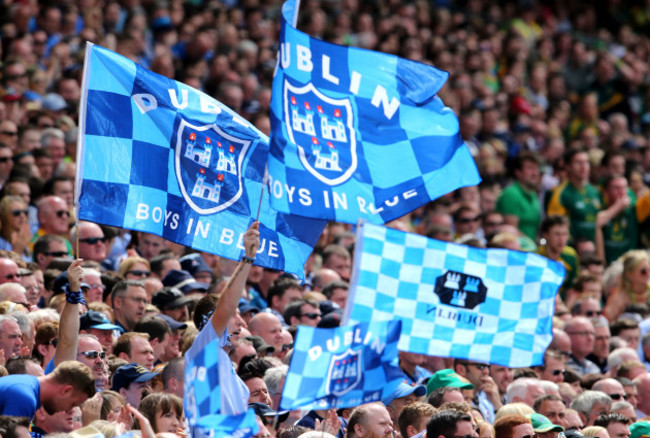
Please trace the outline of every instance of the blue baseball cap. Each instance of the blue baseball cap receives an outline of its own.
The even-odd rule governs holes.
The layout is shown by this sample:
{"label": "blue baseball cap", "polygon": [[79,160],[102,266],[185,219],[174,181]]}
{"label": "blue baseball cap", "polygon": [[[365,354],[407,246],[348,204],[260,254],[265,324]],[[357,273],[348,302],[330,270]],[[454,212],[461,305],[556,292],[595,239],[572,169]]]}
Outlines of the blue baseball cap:
{"label": "blue baseball cap", "polygon": [[411,386],[401,381],[394,391],[387,397],[381,400],[387,407],[393,400],[409,396],[414,393],[416,397],[423,397],[426,393],[426,387],[423,385]]}
{"label": "blue baseball cap", "polygon": [[131,363],[122,366],[117,369],[113,377],[113,384],[111,389],[118,392],[120,388],[127,388],[131,383],[138,382],[146,382],[152,379],[161,372],[151,372],[142,366],[135,363]]}
{"label": "blue baseball cap", "polygon": [[121,332],[124,330],[117,325],[113,324],[103,313],[95,311],[90,310],[80,316],[80,330],[96,329],[103,330],[117,330]]}

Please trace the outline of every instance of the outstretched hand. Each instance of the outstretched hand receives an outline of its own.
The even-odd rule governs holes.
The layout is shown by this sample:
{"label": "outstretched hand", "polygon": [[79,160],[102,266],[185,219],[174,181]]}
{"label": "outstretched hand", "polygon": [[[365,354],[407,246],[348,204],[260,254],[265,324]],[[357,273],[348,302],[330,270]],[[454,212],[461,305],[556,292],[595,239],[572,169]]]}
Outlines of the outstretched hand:
{"label": "outstretched hand", "polygon": [[83,276],[83,269],[81,266],[83,260],[79,259],[75,259],[69,267],[67,271],[68,275],[68,279],[71,291],[77,292],[81,290],[81,284]]}

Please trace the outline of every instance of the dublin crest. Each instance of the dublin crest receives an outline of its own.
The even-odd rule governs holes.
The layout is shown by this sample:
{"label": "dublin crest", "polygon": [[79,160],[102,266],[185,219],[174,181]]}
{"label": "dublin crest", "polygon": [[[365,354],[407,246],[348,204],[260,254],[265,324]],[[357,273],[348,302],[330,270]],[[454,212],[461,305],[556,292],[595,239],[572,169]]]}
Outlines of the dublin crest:
{"label": "dublin crest", "polygon": [[339,397],[347,393],[356,387],[362,381],[361,368],[362,355],[360,351],[354,351],[350,349],[340,355],[332,355],[328,372],[326,386],[328,394]]}
{"label": "dublin crest", "polygon": [[486,300],[487,288],[484,284],[481,278],[463,273],[450,270],[441,276],[437,277],[434,291],[439,297],[441,303],[461,308],[472,309]]}
{"label": "dublin crest", "polygon": [[285,80],[284,95],[284,106],[285,118],[289,139],[297,145],[299,158],[303,166],[320,181],[331,186],[342,184],[350,178],[357,168],[356,134],[353,125],[353,113],[350,99],[336,99],[325,96],[310,83],[302,87],[295,87]]}
{"label": "dublin crest", "polygon": [[240,198],[243,192],[241,171],[243,160],[252,142],[228,135],[215,125],[196,126],[182,120],[179,125],[176,136],[175,153],[175,169],[178,182],[184,198],[194,211],[203,214],[212,214],[228,208]]}

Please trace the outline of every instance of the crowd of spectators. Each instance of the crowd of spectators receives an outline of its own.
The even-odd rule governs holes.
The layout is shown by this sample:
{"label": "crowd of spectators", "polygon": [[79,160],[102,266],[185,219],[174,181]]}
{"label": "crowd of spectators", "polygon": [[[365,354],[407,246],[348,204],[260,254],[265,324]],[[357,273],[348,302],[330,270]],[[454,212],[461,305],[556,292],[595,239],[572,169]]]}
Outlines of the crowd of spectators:
{"label": "crowd of spectators", "polygon": [[[83,1],[3,1],[0,16],[0,375],[11,374],[0,379],[0,435],[5,436],[116,436],[136,428],[145,436],[184,435],[184,354],[192,355],[217,337],[222,375],[227,375],[221,401],[225,413],[237,413],[249,403],[257,410],[260,438],[309,436],[375,438],[423,436],[455,438],[591,436],[618,438],[650,435],[650,353],[649,285],[650,201],[650,7],[643,1],[491,2],[486,1],[306,0],[301,3],[299,28],[312,36],[429,63],[451,74],[439,97],[458,114],[461,135],[473,155],[483,180],[480,186],[461,188],[388,225],[465,245],[533,251],[564,264],[567,274],[557,298],[552,342],[539,366],[515,370],[485,363],[399,352],[404,381],[385,401],[335,411],[276,413],[291,355],[293,338],[299,325],[336,327],[347,299],[355,237],[346,224],[329,223],[305,266],[305,285],[287,274],[194,251],[152,235],[73,220],[77,125],[85,40],[100,44],[160,74],[183,82],[215,97],[269,134],[269,105],[276,56],[281,3],[255,0]],[[255,230],[247,232],[247,258],[254,258]]]}

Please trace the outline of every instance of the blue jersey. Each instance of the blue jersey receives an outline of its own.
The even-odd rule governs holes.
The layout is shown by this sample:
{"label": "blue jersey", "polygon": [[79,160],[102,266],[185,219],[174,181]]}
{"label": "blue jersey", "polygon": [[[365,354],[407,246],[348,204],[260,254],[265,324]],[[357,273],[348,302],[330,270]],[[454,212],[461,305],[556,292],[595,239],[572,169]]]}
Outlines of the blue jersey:
{"label": "blue jersey", "polygon": [[29,375],[11,375],[0,378],[0,415],[27,417],[31,419],[34,417],[36,410],[40,408],[40,383],[36,377]]}

